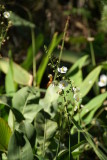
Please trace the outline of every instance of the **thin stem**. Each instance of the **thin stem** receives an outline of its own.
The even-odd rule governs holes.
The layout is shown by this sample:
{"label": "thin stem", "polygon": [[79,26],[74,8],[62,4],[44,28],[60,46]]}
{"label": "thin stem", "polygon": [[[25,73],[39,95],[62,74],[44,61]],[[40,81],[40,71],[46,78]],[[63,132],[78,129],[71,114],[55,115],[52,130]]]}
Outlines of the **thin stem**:
{"label": "thin stem", "polygon": [[[90,40],[89,45],[90,43],[90,49],[92,62],[93,67],[97,66],[96,65],[95,55],[93,45],[93,44]],[[93,86],[94,90],[96,95],[98,95],[99,91],[98,84],[97,86],[98,82],[98,78],[95,83],[95,86]]]}
{"label": "thin stem", "polygon": [[[65,107],[67,115],[68,121],[69,133],[69,160],[71,160],[71,140],[70,127],[70,121],[69,112],[67,106],[67,104]],[[66,98],[64,96],[64,100],[66,103]]]}
{"label": "thin stem", "polygon": [[54,81],[55,81],[57,76],[58,70],[58,68],[60,64],[61,59],[64,46],[64,43],[67,30],[69,22],[69,17],[68,17],[65,25],[63,37],[60,51],[59,58],[59,62],[57,66],[56,73],[55,71]]}
{"label": "thin stem", "polygon": [[31,28],[32,42],[32,46],[33,60],[33,86],[36,86],[36,65],[35,52],[35,37],[34,28]]}
{"label": "thin stem", "polygon": [[59,135],[58,145],[56,153],[56,160],[58,160],[58,154],[60,147],[60,145],[61,135]]}
{"label": "thin stem", "polygon": [[[44,136],[43,149],[43,157],[45,157],[45,147],[46,135],[46,117],[45,119],[45,123],[44,132]],[[44,116],[45,116],[45,115],[44,114]]]}
{"label": "thin stem", "polygon": [[[78,123],[79,127],[81,123],[80,114],[80,105],[78,103],[78,112],[79,118]],[[80,142],[80,131],[78,131],[78,145]],[[77,159],[78,160],[79,160],[79,155]]]}
{"label": "thin stem", "polygon": [[62,131],[62,126],[63,116],[61,111],[60,115],[61,113],[60,118],[61,116],[61,121],[59,123],[59,136],[57,149],[56,154],[56,160],[58,160],[58,153],[60,149],[60,144]]}
{"label": "thin stem", "polygon": [[91,57],[92,61],[92,65],[95,66],[96,66],[95,55],[94,51],[93,44],[92,42],[89,42],[90,46]]}

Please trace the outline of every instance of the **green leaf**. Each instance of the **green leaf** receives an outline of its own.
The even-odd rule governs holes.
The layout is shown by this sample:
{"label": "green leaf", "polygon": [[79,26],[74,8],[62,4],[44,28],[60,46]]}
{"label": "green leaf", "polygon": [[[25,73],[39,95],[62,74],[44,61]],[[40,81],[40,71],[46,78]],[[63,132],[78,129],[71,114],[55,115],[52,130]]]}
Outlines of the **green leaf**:
{"label": "green leaf", "polygon": [[15,121],[15,117],[12,111],[12,110],[9,111],[8,120],[8,124],[12,131],[14,131]]}
{"label": "green leaf", "polygon": [[20,131],[24,133],[24,136],[25,134],[31,144],[34,146],[36,137],[36,131],[33,125],[27,121],[24,121],[20,123],[19,127]]}
{"label": "green leaf", "polygon": [[81,129],[81,128],[75,120],[76,119],[71,119],[72,123],[75,125],[78,130],[78,131],[82,132],[82,133],[87,141],[94,150],[96,154],[99,158],[100,160],[104,160],[107,159],[107,157],[98,147],[98,145],[97,147],[93,141],[93,139],[91,135],[87,132]]}
{"label": "green leaf", "polygon": [[43,140],[44,142],[44,143],[51,139],[56,131],[57,127],[57,123],[56,122],[49,119],[50,118],[48,114],[45,112],[39,112],[36,116],[34,121],[34,125],[36,130],[38,143],[43,144]]}
{"label": "green leaf", "polygon": [[74,64],[68,71],[66,75],[67,75],[67,76],[72,74],[72,71],[73,73],[76,69],[77,68],[81,69],[86,63],[87,59],[88,59],[88,55],[86,55],[82,57],[74,63]]}
{"label": "green leaf", "polygon": [[14,93],[16,90],[14,79],[13,72],[13,63],[11,59],[9,61],[9,66],[8,71],[5,78],[5,83],[6,93]]}
{"label": "green leaf", "polygon": [[24,19],[15,14],[16,13],[11,12],[9,19],[11,20],[13,25],[16,26],[23,26],[33,28],[35,28],[35,24],[31,23],[31,22]]}
{"label": "green leaf", "polygon": [[92,71],[90,72],[83,82],[80,87],[80,91],[83,98],[86,94],[87,96],[87,94],[90,90],[97,79],[101,71],[102,67],[103,66],[99,66],[97,67]]}
{"label": "green leaf", "polygon": [[8,160],[33,160],[33,152],[30,144],[28,140],[25,135],[22,134],[24,133],[21,133],[15,130],[10,139],[9,145],[8,148]]}
{"label": "green leaf", "polygon": [[37,146],[37,151],[38,155],[42,156],[43,158],[45,154],[46,156],[46,152],[48,155],[48,152],[49,148],[48,148],[51,143],[51,141],[57,129],[57,123],[55,121],[51,120],[50,119],[49,113],[48,115],[46,112],[42,111],[40,112],[39,112],[35,118],[34,123],[34,124],[36,131],[36,141],[38,145]]}
{"label": "green leaf", "polygon": [[36,77],[37,81],[37,85],[40,85],[43,75],[47,66],[49,59],[49,55],[50,57],[52,53],[55,48],[59,43],[61,40],[62,36],[59,36],[57,39],[57,33],[55,33],[49,47],[47,54],[45,54],[38,69]]}
{"label": "green leaf", "polygon": [[69,78],[70,78],[71,81],[75,81],[74,82],[77,87],[81,85],[83,80],[82,75],[82,70],[79,69],[78,71],[75,71],[75,74],[70,74]]}
{"label": "green leaf", "polygon": [[[70,150],[67,149],[60,151],[58,155],[58,160],[61,160],[68,155],[69,151]],[[79,143],[71,147],[71,151],[73,154],[73,151],[77,149],[82,145],[86,143],[86,141],[84,140]],[[55,159],[56,159],[56,158],[55,157]],[[65,158],[65,160],[66,160],[66,159]]]}
{"label": "green leaf", "polygon": [[1,100],[0,99],[0,104],[2,104],[12,110],[13,114],[14,114],[17,121],[20,122],[25,119],[24,117],[19,110],[14,108],[10,106],[6,103]]}
{"label": "green leaf", "polygon": [[6,152],[8,148],[8,144],[10,139],[11,134],[11,130],[7,123],[1,118],[0,119],[0,151]]}
{"label": "green leaf", "polygon": [[[31,85],[32,84],[32,80],[33,78],[31,74],[30,74],[25,70],[17,64],[13,62],[13,78],[16,83],[24,85]],[[5,58],[1,58],[0,61],[0,70],[2,70],[6,75],[8,73],[9,63],[9,59]]]}
{"label": "green leaf", "polygon": [[19,91],[15,93],[12,100],[13,108],[16,109],[21,112],[26,119],[30,121],[28,122],[32,122],[37,113],[43,108],[42,106],[38,104],[39,102],[40,93],[37,90],[37,93],[35,89],[35,94],[33,93],[31,93],[31,91],[30,87],[23,87],[23,88],[19,90]]}
{"label": "green leaf", "polygon": [[[32,56],[33,58],[32,48],[32,44],[28,49],[26,58],[22,64],[22,67],[26,69],[27,70],[29,70],[32,66],[33,60]],[[36,52],[35,50],[35,57],[38,52],[43,43],[44,39],[43,34],[39,34],[35,39],[35,48]]]}
{"label": "green leaf", "polygon": [[[63,50],[63,53],[61,59],[62,61],[72,63],[76,63],[83,55],[84,57],[84,53],[79,52],[81,53],[78,54],[77,52],[73,52],[68,50]],[[54,54],[58,59],[59,56],[59,51],[55,51]],[[89,62],[88,61],[83,65],[87,65]]]}
{"label": "green leaf", "polygon": [[60,89],[59,88],[55,86],[54,88],[52,85],[50,85],[47,90],[44,98],[42,100],[41,98],[39,102],[40,106],[42,106],[44,110],[44,111],[51,115],[51,117],[54,117],[58,109],[57,101],[59,96],[58,92],[56,92]]}
{"label": "green leaf", "polygon": [[[85,122],[87,122],[87,125],[91,120],[93,119],[91,119],[96,111],[96,110],[100,109],[98,108],[101,107],[102,104],[107,97],[107,92],[104,93],[99,95],[94,98],[90,101],[89,102],[88,104],[84,105],[84,108],[83,106],[82,110],[80,114],[80,118],[84,119],[82,118],[88,113],[92,114],[90,116],[90,118],[86,116],[85,120],[84,118]],[[76,118],[74,119],[78,121],[79,115],[78,117],[78,113],[74,118]],[[90,113],[91,112],[93,113]]]}
{"label": "green leaf", "polygon": [[101,64],[104,69],[107,70],[107,61],[103,62]]}

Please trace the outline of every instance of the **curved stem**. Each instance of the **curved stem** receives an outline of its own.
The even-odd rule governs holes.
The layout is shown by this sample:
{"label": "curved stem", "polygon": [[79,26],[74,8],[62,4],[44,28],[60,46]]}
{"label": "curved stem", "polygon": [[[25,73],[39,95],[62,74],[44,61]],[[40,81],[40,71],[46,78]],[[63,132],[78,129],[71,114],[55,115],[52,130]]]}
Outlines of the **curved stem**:
{"label": "curved stem", "polygon": [[56,73],[55,71],[54,81],[55,81],[57,76],[58,70],[58,68],[60,64],[61,59],[64,46],[64,43],[67,30],[69,22],[69,17],[68,17],[65,25],[63,37],[60,51],[59,58],[59,62],[57,66]]}

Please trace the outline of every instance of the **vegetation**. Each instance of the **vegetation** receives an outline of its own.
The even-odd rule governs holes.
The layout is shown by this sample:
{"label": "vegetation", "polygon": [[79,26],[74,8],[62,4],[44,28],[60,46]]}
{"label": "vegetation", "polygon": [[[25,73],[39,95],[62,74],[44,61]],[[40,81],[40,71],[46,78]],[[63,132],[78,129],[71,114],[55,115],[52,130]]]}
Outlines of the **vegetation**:
{"label": "vegetation", "polygon": [[107,4],[106,0],[92,0],[88,1],[82,0],[71,0],[63,1],[65,0],[48,1],[28,0],[24,1],[20,0],[17,2],[13,0],[9,1],[0,1],[0,160],[83,160],[107,160],[107,75],[107,46],[106,42],[107,38],[107,21]]}

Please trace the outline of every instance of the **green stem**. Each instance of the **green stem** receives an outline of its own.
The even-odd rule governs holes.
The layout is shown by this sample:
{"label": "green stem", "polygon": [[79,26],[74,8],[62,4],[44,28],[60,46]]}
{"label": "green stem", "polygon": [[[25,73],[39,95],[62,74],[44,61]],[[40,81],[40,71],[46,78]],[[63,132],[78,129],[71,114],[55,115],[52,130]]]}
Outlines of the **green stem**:
{"label": "green stem", "polygon": [[96,66],[95,55],[93,47],[93,43],[91,42],[89,42],[90,46],[91,57],[92,61],[92,65],[95,66]]}
{"label": "green stem", "polygon": [[36,86],[36,65],[35,52],[35,37],[34,28],[31,28],[32,42],[32,46],[33,60],[33,86]]}
{"label": "green stem", "polygon": [[[90,49],[92,62],[93,67],[97,66],[96,65],[95,56],[93,45],[93,43],[92,42],[89,42],[90,46]],[[95,83],[95,87],[94,85],[93,88],[95,92],[95,93],[97,96],[99,92],[99,88],[97,84],[98,84],[98,78]]]}
{"label": "green stem", "polygon": [[[78,103],[78,112],[79,118],[78,123],[79,127],[81,123],[80,114],[80,107]],[[80,131],[78,131],[78,145],[80,142]],[[79,155],[77,159],[78,160],[79,160]]]}
{"label": "green stem", "polygon": [[[45,147],[46,135],[46,117],[45,119],[45,123],[44,132],[44,136],[43,149],[43,157],[45,157]],[[44,114],[44,116],[45,116],[45,115]]]}
{"label": "green stem", "polygon": [[[60,145],[61,135],[59,135],[58,145],[56,153],[56,160],[58,160],[58,154],[60,147]],[[59,130],[59,132],[60,132],[60,131]]]}
{"label": "green stem", "polygon": [[[71,140],[70,127],[70,121],[69,112],[67,106],[65,106],[66,111],[68,120],[69,133],[69,160],[71,160]],[[66,103],[66,98],[64,96],[64,100]]]}
{"label": "green stem", "polygon": [[58,72],[58,68],[60,64],[61,59],[64,46],[64,43],[67,30],[69,22],[69,17],[68,17],[65,25],[63,37],[60,51],[59,58],[59,62],[57,66],[56,72],[55,73],[54,80],[55,82]]}

